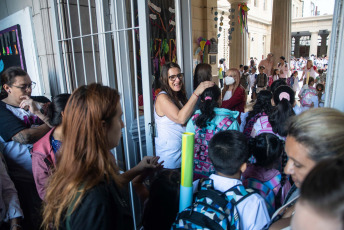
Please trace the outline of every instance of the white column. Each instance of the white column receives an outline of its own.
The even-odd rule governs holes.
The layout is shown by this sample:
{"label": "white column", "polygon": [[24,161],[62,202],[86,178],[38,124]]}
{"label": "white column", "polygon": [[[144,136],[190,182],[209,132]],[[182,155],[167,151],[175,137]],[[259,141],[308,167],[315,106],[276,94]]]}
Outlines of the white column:
{"label": "white column", "polygon": [[229,64],[230,68],[239,68],[239,64],[247,65],[247,59],[248,61],[247,54],[247,49],[248,35],[244,30],[241,34],[240,26],[238,22],[238,18],[239,14],[238,9],[238,5],[244,2],[247,2],[247,0],[241,1],[234,1],[228,0],[231,4],[231,8],[235,8],[234,19],[230,19],[235,22],[234,28],[233,26],[234,30],[232,33],[232,38],[230,47],[230,51]]}
{"label": "white column", "polygon": [[328,37],[329,35],[328,39],[329,43],[328,41],[327,54],[327,58],[329,55],[330,50],[331,38],[331,31],[329,31],[329,33]]}
{"label": "white column", "polygon": [[275,64],[277,60],[278,61],[280,56],[285,56],[288,61],[291,54],[291,24],[292,4],[292,0],[273,0],[272,26],[271,31],[271,37],[270,52],[274,53]]}
{"label": "white column", "polygon": [[311,37],[310,48],[309,55],[310,57],[313,53],[313,55],[317,55],[317,51],[318,39],[318,31],[314,32],[311,32]]}
{"label": "white column", "polygon": [[335,108],[344,112],[344,99],[343,95],[344,81],[342,74],[344,71],[344,65],[341,64],[344,63],[344,3],[340,0],[336,0],[334,10],[332,30],[331,37],[331,47],[329,59],[329,65],[327,73],[326,90],[325,88],[326,95],[325,106]]}

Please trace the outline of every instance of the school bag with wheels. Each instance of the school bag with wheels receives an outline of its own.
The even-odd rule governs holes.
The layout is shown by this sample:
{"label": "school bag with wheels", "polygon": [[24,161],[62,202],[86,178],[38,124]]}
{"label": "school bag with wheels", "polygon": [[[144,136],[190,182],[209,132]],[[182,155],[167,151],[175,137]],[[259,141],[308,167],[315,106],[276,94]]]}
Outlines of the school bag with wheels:
{"label": "school bag with wheels", "polygon": [[224,192],[219,191],[214,189],[213,180],[208,178],[202,178],[199,182],[198,187],[198,191],[195,195],[193,204],[178,214],[176,220],[173,224],[171,230],[182,229],[189,229],[198,230],[202,229],[221,230],[225,229],[228,230],[233,230],[240,229],[240,220],[236,205],[237,206],[242,201],[251,195],[255,193],[252,189],[245,189],[243,185],[237,185]]}

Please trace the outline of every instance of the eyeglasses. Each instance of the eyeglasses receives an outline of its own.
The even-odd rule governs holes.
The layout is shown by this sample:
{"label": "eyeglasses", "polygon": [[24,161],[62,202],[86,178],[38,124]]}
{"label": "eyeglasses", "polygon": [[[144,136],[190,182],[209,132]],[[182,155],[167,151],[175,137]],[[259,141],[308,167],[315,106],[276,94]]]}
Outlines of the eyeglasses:
{"label": "eyeglasses", "polygon": [[168,77],[171,81],[175,81],[178,77],[179,80],[183,80],[184,74],[182,73],[180,73],[176,75],[172,75]]}
{"label": "eyeglasses", "polygon": [[35,82],[31,82],[31,83],[26,85],[25,83],[23,86],[18,86],[12,85],[12,87],[15,87],[22,90],[23,91],[25,91],[30,88],[30,89],[34,89],[36,85],[36,83]]}

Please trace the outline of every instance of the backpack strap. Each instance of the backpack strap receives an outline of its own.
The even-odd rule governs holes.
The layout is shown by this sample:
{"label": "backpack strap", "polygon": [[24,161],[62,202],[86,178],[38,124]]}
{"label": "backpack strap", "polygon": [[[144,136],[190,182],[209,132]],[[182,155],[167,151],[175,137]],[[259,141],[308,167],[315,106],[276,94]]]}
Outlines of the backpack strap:
{"label": "backpack strap", "polygon": [[235,206],[251,195],[257,193],[252,189],[245,189],[245,187],[241,184],[239,184],[229,189],[222,194],[225,194],[227,198],[230,202],[234,202]]}
{"label": "backpack strap", "polygon": [[[223,230],[223,229],[219,224],[215,222],[210,218],[209,217],[197,212],[192,212],[190,216],[190,211],[184,211],[180,213],[179,212],[177,219],[177,220],[182,219],[187,220],[199,226],[202,226],[208,228],[206,229],[219,230]],[[187,228],[189,227],[185,226],[181,228],[172,228],[175,229],[189,229]]]}
{"label": "backpack strap", "polygon": [[199,180],[198,187],[198,191],[212,189],[214,190],[214,184],[212,179],[208,178],[202,178]]}

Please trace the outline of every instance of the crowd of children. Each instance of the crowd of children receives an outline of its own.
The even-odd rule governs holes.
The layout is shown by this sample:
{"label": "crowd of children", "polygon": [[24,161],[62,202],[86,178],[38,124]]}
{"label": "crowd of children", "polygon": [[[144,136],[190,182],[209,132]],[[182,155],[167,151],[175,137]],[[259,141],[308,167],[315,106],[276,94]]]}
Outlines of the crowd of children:
{"label": "crowd of children", "polygon": [[[344,149],[344,114],[334,109],[318,108],[323,101],[325,77],[321,75],[316,80],[311,76],[307,76],[299,95],[302,106],[310,108],[296,117],[295,107],[296,101],[294,84],[299,82],[297,72],[292,74],[293,83],[280,76],[281,70],[276,68],[271,85],[264,65],[258,66],[259,74],[255,74],[256,66],[243,66],[243,73],[233,67],[223,74],[223,91],[211,81],[211,65],[205,64],[197,65],[194,77],[195,86],[192,98],[186,98],[183,76],[178,65],[174,63],[166,63],[162,69],[161,82],[162,90],[156,97],[154,111],[158,132],[155,140],[157,157],[143,157],[140,164],[121,174],[110,151],[119,144],[123,126],[120,96],[116,90],[97,84],[81,86],[71,94],[59,94],[50,102],[44,98],[31,97],[33,83],[25,71],[15,66],[7,70],[1,76],[2,99],[0,103],[1,120],[0,125],[1,148],[0,171],[0,228],[13,230],[26,229],[134,229],[127,198],[127,187],[130,180],[142,205],[142,218],[135,227],[146,230],[163,229],[291,229],[310,229],[308,221],[314,220],[323,229],[342,229],[344,225],[343,179]],[[195,134],[193,179],[193,200],[191,206],[179,211],[181,176],[181,134],[186,131]],[[252,111],[244,113],[247,95],[250,90],[255,101]],[[282,56],[279,68],[289,68]]]}

